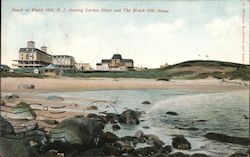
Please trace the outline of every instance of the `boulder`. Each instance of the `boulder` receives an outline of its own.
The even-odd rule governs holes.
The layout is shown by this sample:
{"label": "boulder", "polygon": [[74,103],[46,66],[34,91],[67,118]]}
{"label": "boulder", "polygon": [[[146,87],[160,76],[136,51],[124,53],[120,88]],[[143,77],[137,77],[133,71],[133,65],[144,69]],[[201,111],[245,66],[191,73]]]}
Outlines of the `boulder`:
{"label": "boulder", "polygon": [[16,99],[20,97],[16,94],[10,93],[6,95],[5,94],[5,99],[15,99],[16,97]]}
{"label": "boulder", "polygon": [[179,114],[177,113],[172,111],[169,111],[165,113],[169,115],[174,115],[174,116]]}
{"label": "boulder", "polygon": [[191,144],[184,136],[180,135],[175,137],[171,140],[173,140],[172,143],[173,147],[177,149],[187,150],[191,149]]}
{"label": "boulder", "polygon": [[206,136],[205,137],[209,139],[214,140],[221,142],[231,143],[234,144],[238,144],[248,146],[249,144],[249,138],[239,137],[234,137],[223,134],[215,133],[208,133],[204,135]]}
{"label": "boulder", "polygon": [[127,124],[139,124],[139,116],[138,112],[131,110],[127,110],[123,112],[122,113],[119,117],[118,120],[120,123]]}
{"label": "boulder", "polygon": [[24,134],[18,136],[10,135],[9,135],[5,137],[0,137],[0,156],[5,157],[17,157],[15,156],[22,157],[35,157],[41,155],[45,152],[46,142],[47,144],[47,138],[44,132],[38,131],[31,131]]}
{"label": "boulder", "polygon": [[28,104],[24,102],[21,102],[17,104],[6,104],[2,106],[1,107],[1,115],[6,119],[12,119],[16,120],[18,119],[22,120],[25,119],[30,120],[34,120],[36,118],[36,114],[32,109],[29,104]]}
{"label": "boulder", "polygon": [[158,149],[156,147],[152,146],[149,147],[139,148],[134,151],[134,155],[142,157],[149,156],[151,156],[157,153],[158,153]]}
{"label": "boulder", "polygon": [[135,133],[135,137],[138,137],[139,138],[143,136],[144,135],[143,131],[140,130]]}
{"label": "boulder", "polygon": [[102,137],[103,142],[106,144],[111,144],[116,143],[119,139],[119,137],[114,134],[110,132],[105,132]]}
{"label": "boulder", "polygon": [[36,87],[34,85],[30,84],[19,84],[18,87],[18,89],[34,89]]}
{"label": "boulder", "polygon": [[63,98],[59,96],[51,95],[52,96],[48,96],[47,99],[47,100],[52,101],[64,101],[64,98]]}
{"label": "boulder", "polygon": [[15,133],[12,125],[0,115],[0,136],[11,135],[9,134],[15,135]]}
{"label": "boulder", "polygon": [[168,154],[172,152],[172,146],[170,145],[166,145],[168,146],[164,146],[161,150],[161,153]]}
{"label": "boulder", "polygon": [[151,104],[151,102],[149,101],[143,101],[142,104]]}
{"label": "boulder", "polygon": [[99,139],[103,136],[103,126],[97,121],[96,120],[84,117],[78,117],[80,118],[72,117],[74,118],[69,118],[64,120],[58,124],[55,128],[51,130],[50,146],[54,149],[60,148],[63,150],[68,149],[68,152],[69,151],[74,148],[73,146],[87,149],[88,148],[92,148],[96,147],[99,143]]}

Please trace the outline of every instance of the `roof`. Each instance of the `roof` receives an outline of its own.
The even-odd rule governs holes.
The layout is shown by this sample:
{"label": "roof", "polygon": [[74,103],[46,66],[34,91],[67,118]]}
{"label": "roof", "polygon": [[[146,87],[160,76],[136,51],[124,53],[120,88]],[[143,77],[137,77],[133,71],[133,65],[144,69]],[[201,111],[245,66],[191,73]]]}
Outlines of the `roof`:
{"label": "roof", "polygon": [[48,69],[52,70],[55,69],[55,70],[59,69],[56,65],[52,64],[49,64],[48,66],[41,68],[43,69],[50,70]]}
{"label": "roof", "polygon": [[11,69],[8,65],[4,65],[2,64],[0,65],[1,69]]}
{"label": "roof", "polygon": [[38,51],[42,53],[46,54],[50,56],[53,56],[39,49],[35,48],[20,48],[19,53],[22,51],[28,52],[27,51],[27,49],[29,53],[30,52],[33,50],[34,51]]}
{"label": "roof", "polygon": [[73,56],[65,55],[53,55],[53,57],[66,57],[75,58]]}
{"label": "roof", "polygon": [[46,46],[42,46],[41,48],[48,48]]}
{"label": "roof", "polygon": [[131,59],[123,59],[122,62],[133,62],[133,60]]}
{"label": "roof", "polygon": [[112,58],[113,59],[118,59],[122,60],[122,56],[119,54],[114,54]]}
{"label": "roof", "polygon": [[33,41],[28,41],[28,43],[36,43]]}
{"label": "roof", "polygon": [[109,59],[104,59],[100,62],[105,63],[111,63],[111,60]]}

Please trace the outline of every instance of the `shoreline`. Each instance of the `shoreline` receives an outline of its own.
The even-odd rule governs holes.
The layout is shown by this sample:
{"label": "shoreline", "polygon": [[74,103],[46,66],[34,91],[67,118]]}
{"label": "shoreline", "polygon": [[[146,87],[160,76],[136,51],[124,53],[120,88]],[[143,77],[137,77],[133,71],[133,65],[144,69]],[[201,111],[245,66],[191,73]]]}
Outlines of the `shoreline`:
{"label": "shoreline", "polygon": [[[245,81],[237,80],[230,80],[224,81],[216,79],[211,79],[189,80],[179,80],[161,81],[153,79],[146,79],[124,78],[86,78],[70,78],[66,77],[60,78],[46,78],[42,79],[34,78],[16,78],[9,77],[5,78],[1,78],[1,92],[15,92],[19,93],[36,92],[42,93],[43,92],[73,92],[91,90],[113,90],[144,89],[172,89],[193,90],[212,91],[210,92],[221,91],[236,90],[249,89],[249,82]],[[36,87],[33,89],[19,89],[17,88],[19,84],[31,84]]]}

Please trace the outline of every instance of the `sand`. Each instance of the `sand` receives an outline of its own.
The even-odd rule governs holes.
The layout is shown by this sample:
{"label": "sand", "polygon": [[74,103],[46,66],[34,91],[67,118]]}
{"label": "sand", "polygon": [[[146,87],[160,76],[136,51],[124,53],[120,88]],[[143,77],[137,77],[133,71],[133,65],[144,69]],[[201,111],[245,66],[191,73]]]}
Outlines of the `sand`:
{"label": "sand", "polygon": [[[151,79],[133,79],[121,78],[117,79],[107,78],[93,78],[89,79],[73,78],[46,78],[42,79],[36,78],[29,78],[1,78],[1,92],[16,92],[20,93],[27,92],[47,92],[74,91],[95,90],[118,89],[170,89],[203,90],[210,91],[227,90],[231,90],[248,89],[249,83],[237,80],[231,81],[224,81],[216,79],[189,80],[179,80],[163,81],[159,81]],[[19,89],[17,88],[19,84],[31,84],[35,85],[35,89]]]}

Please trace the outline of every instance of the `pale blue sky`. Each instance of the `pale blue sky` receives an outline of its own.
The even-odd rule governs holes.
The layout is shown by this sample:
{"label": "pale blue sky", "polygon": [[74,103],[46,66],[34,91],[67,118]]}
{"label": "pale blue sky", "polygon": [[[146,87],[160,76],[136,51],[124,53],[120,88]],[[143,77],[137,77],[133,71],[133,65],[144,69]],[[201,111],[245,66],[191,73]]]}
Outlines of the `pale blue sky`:
{"label": "pale blue sky", "polygon": [[[199,59],[209,59],[242,63],[242,9],[245,8],[246,14],[244,25],[246,25],[245,34],[245,48],[246,50],[245,63],[249,63],[249,29],[249,12],[249,1],[245,1],[245,6],[243,6],[243,2],[239,0],[211,0],[189,1],[185,0],[181,1],[159,1],[155,0],[147,1],[118,1],[110,0],[104,1],[100,0],[92,1],[74,0],[76,1],[64,0],[2,0],[2,47],[1,51],[2,55],[2,63],[10,65],[12,64],[11,60],[18,58],[18,52],[20,47],[26,47],[26,42],[32,40],[36,42],[36,47],[40,48],[44,42],[47,47],[50,54],[66,54],[74,56],[77,62],[89,62],[94,68],[96,63],[105,58],[111,58],[113,54],[117,52],[122,54],[123,58],[131,58],[135,61],[135,66],[158,67],[162,64],[167,63],[172,64],[188,60]],[[133,8],[156,9],[168,9],[168,13],[83,13],[77,12],[55,13],[41,12],[43,13],[25,12],[13,12],[11,8],[43,8],[78,9],[93,8],[100,9],[104,8],[113,9]],[[210,58],[205,58],[207,54]]]}

